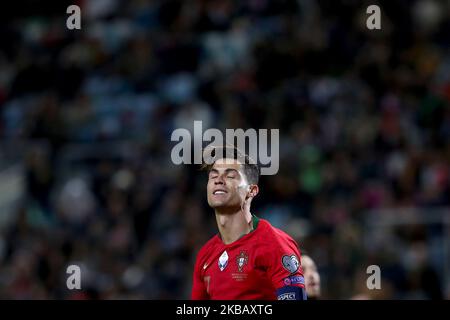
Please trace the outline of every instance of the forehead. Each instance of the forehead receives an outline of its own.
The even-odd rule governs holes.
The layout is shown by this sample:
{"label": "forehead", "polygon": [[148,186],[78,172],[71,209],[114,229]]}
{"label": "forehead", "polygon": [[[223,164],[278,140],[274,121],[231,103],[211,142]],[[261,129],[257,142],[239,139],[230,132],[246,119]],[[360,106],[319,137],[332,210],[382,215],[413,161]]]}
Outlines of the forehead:
{"label": "forehead", "polygon": [[219,159],[215,161],[212,167],[212,169],[220,170],[233,169],[238,170],[236,171],[241,171],[242,167],[242,163],[239,161],[235,159],[229,158],[222,158],[224,159]]}

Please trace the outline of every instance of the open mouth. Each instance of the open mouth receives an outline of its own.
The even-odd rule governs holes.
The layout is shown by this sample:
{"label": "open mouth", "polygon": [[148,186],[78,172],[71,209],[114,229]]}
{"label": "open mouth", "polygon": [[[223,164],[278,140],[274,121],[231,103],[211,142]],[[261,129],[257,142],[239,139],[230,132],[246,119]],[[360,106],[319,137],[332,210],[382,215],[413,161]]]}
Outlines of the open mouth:
{"label": "open mouth", "polygon": [[224,194],[228,193],[224,190],[215,190],[214,192],[213,190],[213,195],[218,195]]}

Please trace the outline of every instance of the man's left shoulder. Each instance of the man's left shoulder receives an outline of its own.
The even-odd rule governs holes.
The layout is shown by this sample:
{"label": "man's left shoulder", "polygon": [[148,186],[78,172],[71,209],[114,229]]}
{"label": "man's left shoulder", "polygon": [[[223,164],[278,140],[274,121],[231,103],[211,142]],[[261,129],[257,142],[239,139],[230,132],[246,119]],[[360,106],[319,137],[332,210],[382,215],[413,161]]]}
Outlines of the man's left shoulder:
{"label": "man's left shoulder", "polygon": [[264,219],[260,219],[260,223],[262,228],[262,232],[267,240],[271,240],[272,243],[274,240],[276,244],[278,241],[287,242],[291,242],[296,244],[295,240],[288,234],[282,230],[272,225],[269,221]]}

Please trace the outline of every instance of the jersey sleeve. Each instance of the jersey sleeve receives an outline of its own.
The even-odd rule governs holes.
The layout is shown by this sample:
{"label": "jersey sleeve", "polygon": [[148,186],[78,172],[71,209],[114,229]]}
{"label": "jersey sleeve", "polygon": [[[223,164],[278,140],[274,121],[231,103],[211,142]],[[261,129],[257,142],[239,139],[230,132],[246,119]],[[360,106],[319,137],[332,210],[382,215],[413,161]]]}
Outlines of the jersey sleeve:
{"label": "jersey sleeve", "polygon": [[191,294],[191,299],[194,300],[209,300],[209,296],[207,292],[207,290],[201,271],[201,261],[200,256],[201,258],[200,252],[197,256],[196,262],[194,267],[193,278],[193,282]]}
{"label": "jersey sleeve", "polygon": [[267,267],[268,275],[276,292],[276,296],[278,300],[306,300],[305,282],[301,265],[301,258],[300,251],[295,241],[288,236],[276,235],[269,248],[270,252],[266,254],[268,266]]}

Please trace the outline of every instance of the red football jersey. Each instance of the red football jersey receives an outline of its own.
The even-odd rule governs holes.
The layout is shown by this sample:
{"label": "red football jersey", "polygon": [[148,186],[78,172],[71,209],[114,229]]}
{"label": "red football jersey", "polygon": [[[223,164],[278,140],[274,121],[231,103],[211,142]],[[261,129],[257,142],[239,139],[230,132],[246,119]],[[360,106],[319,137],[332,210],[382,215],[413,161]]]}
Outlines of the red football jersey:
{"label": "red football jersey", "polygon": [[253,217],[254,223],[254,230],[228,245],[224,244],[218,234],[208,241],[199,251],[195,265],[193,277],[192,299],[199,300],[213,299],[218,300],[273,300],[277,299],[302,300],[306,299],[304,280],[300,257],[300,252],[296,243],[289,235],[274,227],[266,220]]}

